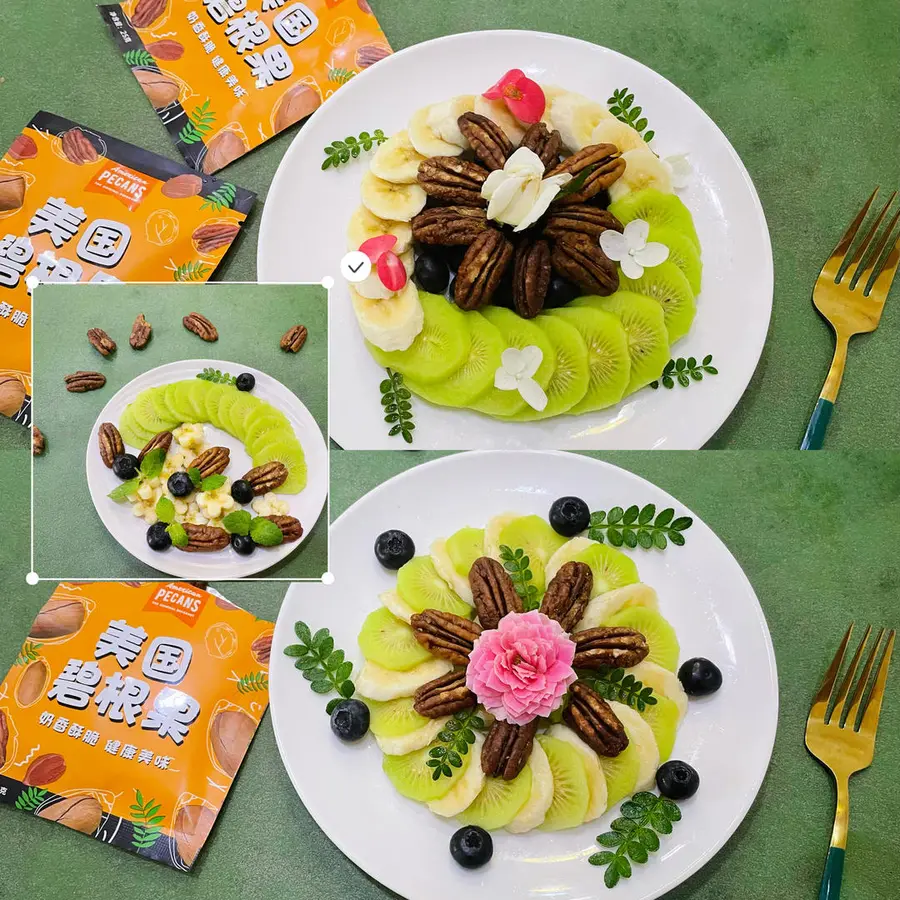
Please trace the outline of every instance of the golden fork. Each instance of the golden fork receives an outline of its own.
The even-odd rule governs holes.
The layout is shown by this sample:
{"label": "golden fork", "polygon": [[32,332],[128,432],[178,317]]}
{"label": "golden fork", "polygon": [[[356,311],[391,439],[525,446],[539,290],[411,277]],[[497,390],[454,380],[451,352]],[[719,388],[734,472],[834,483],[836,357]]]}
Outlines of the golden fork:
{"label": "golden fork", "polygon": [[892,194],[863,239],[848,259],[848,252],[878,193],[877,187],[839,242],[821,271],[814,286],[813,303],[835,332],[836,346],[832,364],[801,444],[801,449],[821,449],[844,373],[849,340],[853,335],[874,331],[877,327],[900,260],[900,236],[895,240],[889,254],[884,253],[900,215],[899,209],[876,243],[876,235],[897,194]]}
{"label": "golden fork", "polygon": [[[876,734],[895,636],[894,629],[885,635],[885,628],[880,630],[855,687],[847,709],[846,703],[858,666],[870,637],[872,627],[868,626],[836,693],[835,687],[847,647],[854,629],[851,624],[828,670],[813,703],[807,722],[805,741],[810,752],[831,771],[837,785],[837,803],[832,837],[818,900],[835,900],[839,897],[849,822],[849,780],[851,775],[868,767],[873,759]],[[880,651],[881,656],[876,672],[871,675]],[[829,716],[828,709],[832,699],[835,703]]]}

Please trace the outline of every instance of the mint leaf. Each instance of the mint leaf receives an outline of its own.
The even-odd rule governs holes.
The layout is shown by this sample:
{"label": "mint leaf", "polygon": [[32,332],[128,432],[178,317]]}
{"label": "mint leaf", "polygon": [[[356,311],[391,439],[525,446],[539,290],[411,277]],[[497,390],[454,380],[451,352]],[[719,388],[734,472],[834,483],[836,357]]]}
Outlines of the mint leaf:
{"label": "mint leaf", "polygon": [[140,477],[122,483],[111,491],[107,496],[115,501],[120,502],[126,500],[128,496],[136,491],[140,484]]}
{"label": "mint leaf", "polygon": [[187,469],[187,473],[193,484],[195,488],[200,487],[202,483],[202,477],[199,468],[195,467]]}
{"label": "mint leaf", "polygon": [[140,465],[141,474],[146,478],[153,478],[159,476],[162,470],[166,455],[166,450],[163,448],[156,448],[145,455]]}
{"label": "mint leaf", "polygon": [[180,523],[174,522],[167,526],[166,530],[170,537],[174,546],[181,548],[187,546],[189,542],[188,534]]}
{"label": "mint leaf", "polygon": [[213,491],[223,486],[227,480],[225,475],[219,474],[215,474],[202,479],[200,486],[200,490],[204,492]]}
{"label": "mint leaf", "polygon": [[226,531],[232,534],[236,534],[244,536],[250,534],[251,518],[250,513],[244,510],[234,510],[223,518],[222,524]]}
{"label": "mint leaf", "polygon": [[157,502],[155,510],[158,520],[168,524],[174,522],[175,514],[175,508],[173,503],[168,497],[162,496]]}
{"label": "mint leaf", "polygon": [[262,546],[275,546],[283,543],[283,534],[280,528],[273,522],[267,519],[260,517],[252,519],[249,529],[249,534],[255,543]]}

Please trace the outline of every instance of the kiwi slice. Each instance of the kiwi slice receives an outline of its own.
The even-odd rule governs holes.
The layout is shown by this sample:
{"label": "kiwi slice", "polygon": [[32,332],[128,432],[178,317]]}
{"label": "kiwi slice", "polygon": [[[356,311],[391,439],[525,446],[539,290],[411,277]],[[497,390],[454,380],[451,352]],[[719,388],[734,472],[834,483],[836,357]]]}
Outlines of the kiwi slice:
{"label": "kiwi slice", "polygon": [[171,423],[171,428],[181,424],[175,420],[165,400],[165,386],[161,386],[144,392],[149,394],[154,411],[159,420]]}
{"label": "kiwi slice", "polygon": [[[230,427],[229,420],[230,411],[232,406],[239,401],[243,394],[235,388],[231,386],[226,386],[218,396],[218,400],[214,401],[211,398],[208,402],[208,419],[213,422],[220,428],[227,431]],[[209,408],[214,403],[217,407],[214,415],[210,413]]]}
{"label": "kiwi slice", "polygon": [[124,443],[132,448],[141,449],[154,437],[154,433],[151,433],[141,427],[134,422],[131,406],[129,406],[123,412],[118,425],[119,431]]}
{"label": "kiwi slice", "polygon": [[621,289],[649,296],[660,304],[663,310],[670,345],[688,333],[696,311],[694,296],[686,277],[674,263],[669,261],[645,270],[641,278],[634,280],[621,275],[620,280]]}
{"label": "kiwi slice", "polygon": [[566,542],[566,538],[556,533],[545,519],[537,515],[530,515],[516,518],[502,528],[499,534],[499,544],[507,546],[514,551],[520,547],[529,558],[532,583],[539,592],[543,592],[546,586],[545,567],[551,556]]}
{"label": "kiwi slice", "polygon": [[514,779],[508,781],[502,778],[486,777],[484,786],[475,799],[458,817],[462,824],[479,826],[489,831],[504,827],[513,820],[528,800],[531,790],[533,777],[531,767],[527,764]]}
{"label": "kiwi slice", "polygon": [[205,420],[218,428],[222,428],[222,423],[221,414],[223,397],[232,393],[238,393],[234,387],[230,385],[218,384],[211,384],[204,401]]}
{"label": "kiwi slice", "polygon": [[635,219],[646,220],[652,226],[665,226],[674,228],[689,238],[699,251],[700,244],[691,214],[677,195],[663,193],[655,189],[651,188],[631,193],[610,204],[609,210],[623,225]]}
{"label": "kiwi slice", "polygon": [[625,750],[614,757],[600,757],[600,763],[607,785],[607,803],[609,809],[626,797],[631,795],[634,791],[640,771],[641,760],[637,748],[630,742]]}
{"label": "kiwi slice", "polygon": [[279,419],[282,426],[289,426],[289,422],[287,418],[284,414],[269,403],[263,401],[259,401],[255,409],[248,414],[244,422],[245,434],[249,434],[251,430],[255,429],[257,421],[264,418],[270,418]]}
{"label": "kiwi slice", "polygon": [[145,431],[150,431],[154,435],[160,432],[169,430],[172,426],[172,419],[160,417],[153,402],[154,392],[150,389],[141,392],[129,406],[134,424]]}
{"label": "kiwi slice", "polygon": [[620,320],[613,314],[604,310],[584,307],[580,308],[565,308],[550,310],[547,315],[564,320],[576,328],[586,345],[588,353],[589,383],[585,396],[568,410],[569,414],[575,415],[608,407],[617,403],[623,396],[630,380],[630,357],[626,332]]}
{"label": "kiwi slice", "polygon": [[537,739],[548,758],[553,779],[553,798],[540,829],[546,831],[559,830],[578,826],[583,823],[586,816],[590,799],[589,787],[585,770],[579,752],[569,744],[558,739],[540,735]]}
{"label": "kiwi slice", "polygon": [[294,432],[288,421],[283,416],[267,415],[262,416],[254,416],[252,426],[246,427],[243,440],[248,454],[252,457],[256,450],[273,440],[277,434],[278,438],[293,436]]}
{"label": "kiwi slice", "polygon": [[408,624],[398,619],[386,608],[381,607],[368,615],[364,622],[358,638],[359,645],[365,658],[376,663],[384,668],[394,671],[407,671],[431,658],[431,654],[416,640],[413,630]]}
{"label": "kiwi slice", "polygon": [[206,400],[218,385],[212,384],[204,380],[197,379],[186,382],[185,394],[193,409],[194,416],[192,422],[208,422],[208,417],[206,407]]}
{"label": "kiwi slice", "polygon": [[432,384],[421,383],[411,378],[406,378],[406,384],[409,389],[430,403],[458,408],[466,406],[491,389],[496,371],[500,364],[500,358],[506,344],[498,329],[476,312],[463,313],[468,330],[471,346],[467,357],[461,367],[441,382]]}
{"label": "kiwi slice", "polygon": [[434,769],[427,765],[430,750],[439,744],[433,743],[426,747],[403,756],[386,755],[383,760],[383,770],[396,789],[401,795],[413,800],[426,803],[444,797],[455,785],[471,763],[471,754],[467,754],[462,757],[462,767],[452,769],[452,776],[443,776],[435,780],[433,776]]}
{"label": "kiwi slice", "polygon": [[175,419],[180,423],[192,423],[197,422],[193,403],[188,394],[188,390],[193,384],[189,381],[180,381],[166,387],[166,401],[170,408]]}
{"label": "kiwi slice", "polygon": [[403,697],[394,700],[384,701],[364,700],[369,709],[370,715],[370,729],[377,737],[401,737],[416,731],[427,726],[432,720],[419,714],[414,708],[414,697]]}
{"label": "kiwi slice", "polygon": [[612,626],[620,626],[632,628],[642,634],[649,644],[649,652],[646,659],[672,672],[676,671],[680,652],[679,644],[675,631],[666,619],[656,611],[643,607],[629,607],[612,616],[602,624]]}
{"label": "kiwi slice", "polygon": [[676,704],[668,698],[655,693],[656,704],[646,706],[641,715],[650,726],[654,734],[659,751],[660,762],[666,762],[671,756],[675,741],[677,729],[680,719],[680,713]]}
{"label": "kiwi slice", "polygon": [[245,392],[238,392],[238,397],[229,405],[227,418],[223,416],[222,427],[231,434],[243,442],[245,423],[249,415],[257,409],[260,404],[258,399]]}
{"label": "kiwi slice", "polygon": [[422,330],[407,350],[387,352],[367,343],[371,353],[379,365],[397,371],[421,385],[443,382],[464,364],[470,352],[471,342],[465,314],[442,296],[420,292],[420,298],[424,313],[424,324]]}
{"label": "kiwi slice", "polygon": [[628,585],[638,583],[639,577],[636,565],[630,557],[609,545],[594,542],[591,546],[573,555],[571,561],[585,562],[591,569],[593,577],[592,597]]}
{"label": "kiwi slice", "polygon": [[472,607],[460,598],[439,575],[430,556],[416,556],[398,570],[397,583],[397,590],[404,602],[417,613],[427,609],[434,609],[446,611],[470,618],[473,613]]}
{"label": "kiwi slice", "polygon": [[445,546],[453,567],[460,576],[467,578],[472,566],[476,560],[484,555],[484,529],[465,527],[446,538]]}
{"label": "kiwi slice", "polygon": [[278,488],[278,493],[295,494],[300,492],[305,488],[307,481],[307,468],[302,447],[295,437],[291,436],[287,438],[275,439],[268,443],[253,455],[252,459],[254,468],[273,461],[278,461],[284,464],[288,470],[288,477],[284,484]]}
{"label": "kiwi slice", "polygon": [[674,263],[684,274],[695,296],[700,293],[702,277],[702,265],[700,253],[697,247],[689,237],[671,226],[651,226],[649,233],[648,241],[661,242],[669,248],[669,254],[668,261]]}

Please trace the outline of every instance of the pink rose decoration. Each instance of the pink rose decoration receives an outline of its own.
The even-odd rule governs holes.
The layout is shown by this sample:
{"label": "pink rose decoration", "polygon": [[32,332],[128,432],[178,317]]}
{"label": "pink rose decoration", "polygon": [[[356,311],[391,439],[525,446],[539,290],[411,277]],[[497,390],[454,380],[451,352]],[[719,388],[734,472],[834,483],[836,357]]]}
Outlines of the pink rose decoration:
{"label": "pink rose decoration", "polygon": [[524,725],[538,717],[545,717],[558,707],[569,686],[577,677],[572,666],[576,645],[557,623],[536,610],[522,614],[510,613],[501,620],[497,629],[484,631],[475,642],[466,672],[466,684],[475,693],[480,703],[498,719],[517,725]]}
{"label": "pink rose decoration", "polygon": [[541,120],[546,107],[546,97],[539,84],[526,76],[521,69],[513,69],[508,72],[494,85],[481,95],[490,100],[502,99],[511,113],[520,121],[527,124],[533,124]]}

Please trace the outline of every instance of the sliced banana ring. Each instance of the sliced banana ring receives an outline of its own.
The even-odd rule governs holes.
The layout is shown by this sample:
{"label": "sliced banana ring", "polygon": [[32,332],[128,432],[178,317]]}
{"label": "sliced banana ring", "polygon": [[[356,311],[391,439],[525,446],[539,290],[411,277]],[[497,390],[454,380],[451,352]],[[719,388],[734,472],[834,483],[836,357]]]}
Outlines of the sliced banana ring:
{"label": "sliced banana ring", "polygon": [[402,254],[409,249],[412,241],[412,234],[410,225],[406,222],[384,220],[374,215],[364,206],[360,205],[351,216],[347,231],[347,245],[349,250],[355,250],[368,239],[387,234],[393,235],[398,239],[393,249],[397,254]]}
{"label": "sliced banana ring", "polygon": [[393,136],[380,146],[370,161],[370,169],[376,176],[385,181],[400,184],[415,184],[417,180],[418,169],[421,162],[426,158],[417,152],[410,141],[408,132],[403,130]]}
{"label": "sliced banana ring", "polygon": [[363,205],[374,215],[381,219],[408,222],[424,208],[427,196],[424,190],[417,184],[395,184],[381,179],[368,170],[361,180],[361,197]]}
{"label": "sliced banana ring", "polygon": [[426,157],[441,156],[459,156],[463,151],[464,147],[450,143],[444,140],[433,129],[429,123],[429,117],[431,116],[432,106],[428,106],[420,109],[414,113],[408,124],[408,135],[412,145],[419,154]]}

